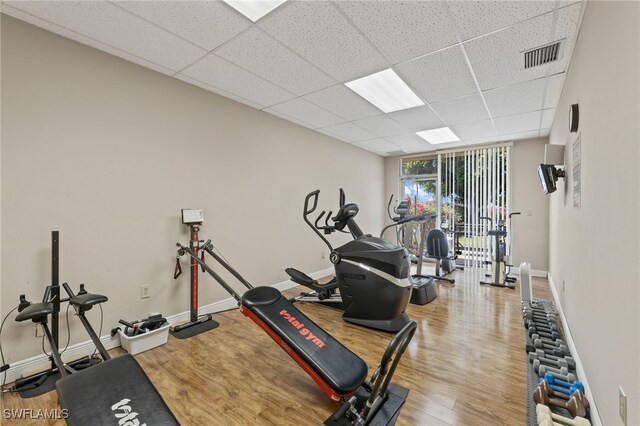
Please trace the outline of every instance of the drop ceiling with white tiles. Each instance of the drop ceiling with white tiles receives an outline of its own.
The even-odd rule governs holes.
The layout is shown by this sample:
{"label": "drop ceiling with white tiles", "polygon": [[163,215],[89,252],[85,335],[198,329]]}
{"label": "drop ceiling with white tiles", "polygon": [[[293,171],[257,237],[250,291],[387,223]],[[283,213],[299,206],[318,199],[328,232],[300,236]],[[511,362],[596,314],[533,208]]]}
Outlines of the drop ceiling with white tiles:
{"label": "drop ceiling with white tiles", "polygon": [[[545,136],[549,134],[585,5],[584,1],[296,1],[288,0],[254,23],[223,1],[125,1],[119,2],[15,1],[3,2],[1,12],[90,46],[330,136],[384,156]],[[391,68],[416,93],[424,105],[385,114],[343,84]],[[522,52],[561,40],[558,60],[525,70]],[[416,132],[449,126],[461,142],[433,145],[418,136]]]}

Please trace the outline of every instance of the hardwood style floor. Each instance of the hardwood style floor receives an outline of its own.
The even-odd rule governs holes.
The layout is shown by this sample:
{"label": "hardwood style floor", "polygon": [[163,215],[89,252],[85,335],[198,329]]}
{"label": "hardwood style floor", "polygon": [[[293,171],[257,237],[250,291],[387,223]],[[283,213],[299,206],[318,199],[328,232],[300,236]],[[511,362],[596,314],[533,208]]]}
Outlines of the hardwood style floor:
{"label": "hardwood style floor", "polygon": [[[521,316],[519,282],[516,290],[479,286],[481,272],[472,270],[454,272],[457,284],[438,283],[438,298],[424,306],[409,305],[409,316],[418,322],[418,329],[392,381],[410,388],[410,393],[397,425],[524,425],[526,416],[526,355],[524,351],[525,337]],[[301,368],[259,328],[236,309],[215,315],[219,328],[186,340],[178,340],[170,336],[167,344],[135,356],[182,425],[320,425],[336,408]],[[299,309],[366,361],[373,372],[392,335],[345,323],[337,311],[314,304],[299,303]],[[56,392],[52,391],[42,396],[30,399],[21,399],[17,394],[2,394],[2,408],[52,409],[57,405]],[[534,297],[552,298],[547,280],[534,278]],[[3,425],[28,425],[27,421],[1,419]],[[30,424],[64,424],[62,420],[54,421],[39,420]],[[110,352],[115,356],[122,354],[123,350],[119,348]],[[294,289],[286,293],[293,296]]]}

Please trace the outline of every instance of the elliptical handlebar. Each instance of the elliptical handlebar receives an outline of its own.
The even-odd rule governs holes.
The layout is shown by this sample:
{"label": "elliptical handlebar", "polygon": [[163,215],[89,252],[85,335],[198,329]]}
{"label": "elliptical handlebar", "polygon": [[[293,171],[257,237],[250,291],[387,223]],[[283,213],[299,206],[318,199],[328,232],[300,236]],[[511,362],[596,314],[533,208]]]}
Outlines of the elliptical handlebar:
{"label": "elliptical handlebar", "polygon": [[[307,224],[325,243],[329,247],[330,251],[334,251],[330,243],[319,231],[321,228],[325,234],[329,234],[335,230],[335,227],[328,224],[328,221],[331,216],[331,211],[326,217],[325,222],[325,226],[319,226],[319,222],[326,213],[324,209],[312,224],[308,217],[308,216],[315,211],[317,207],[320,190],[318,189],[308,194],[305,198],[303,214],[303,219]],[[313,206],[309,209],[309,203],[312,198],[313,202]],[[344,195],[341,192],[341,197]]]}
{"label": "elliptical handlebar", "polygon": [[513,212],[508,215],[508,216],[510,220],[512,216],[516,215],[520,215],[523,213],[519,212]]}

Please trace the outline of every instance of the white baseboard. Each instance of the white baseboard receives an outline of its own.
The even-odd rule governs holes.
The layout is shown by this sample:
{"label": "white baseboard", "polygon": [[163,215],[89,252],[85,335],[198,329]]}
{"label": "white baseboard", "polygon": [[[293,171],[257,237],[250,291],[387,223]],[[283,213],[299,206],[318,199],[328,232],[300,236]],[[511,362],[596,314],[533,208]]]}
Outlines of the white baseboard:
{"label": "white baseboard", "polygon": [[[28,376],[50,368],[51,362],[46,355],[41,354],[30,358],[11,363],[11,368],[6,371],[6,383],[10,383],[19,378]],[[93,353],[95,348],[91,340],[89,340],[69,346],[62,356],[64,362],[68,362]],[[203,306],[199,308],[199,313],[203,314],[220,312],[235,308],[239,305],[234,298],[230,297],[229,298]],[[121,346],[118,334],[113,339],[109,334],[100,338],[101,341],[107,350]],[[175,324],[188,321],[190,317],[190,312],[187,311],[166,317],[170,324]],[[309,274],[312,278],[317,279],[331,275],[335,272],[333,268],[329,268]],[[289,280],[271,286],[281,291],[297,286],[298,285]]]}
{"label": "white baseboard", "polygon": [[532,268],[531,272],[531,276],[534,277],[546,278],[548,276],[548,272],[547,271],[539,270],[533,270]]}
{"label": "white baseboard", "polygon": [[590,403],[591,422],[593,426],[603,426],[589,385],[588,380],[572,337],[571,331],[563,311],[559,296],[552,278],[551,274],[547,275],[554,301],[562,322],[566,342],[576,363],[576,370],[578,378],[583,384],[585,388],[585,394]]}

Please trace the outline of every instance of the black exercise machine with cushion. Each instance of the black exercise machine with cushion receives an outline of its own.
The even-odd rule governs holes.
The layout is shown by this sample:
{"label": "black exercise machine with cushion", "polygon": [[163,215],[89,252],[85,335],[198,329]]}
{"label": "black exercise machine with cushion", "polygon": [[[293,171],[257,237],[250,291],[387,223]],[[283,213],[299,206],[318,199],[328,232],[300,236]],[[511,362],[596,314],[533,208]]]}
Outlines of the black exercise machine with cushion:
{"label": "black exercise machine with cushion", "polygon": [[[455,283],[454,279],[443,277],[454,269],[453,262],[455,262],[456,256],[454,252],[450,250],[446,234],[441,229],[431,229],[426,236],[426,250],[425,257],[437,260],[436,261],[435,274],[430,276],[437,280],[443,280],[451,283]],[[441,268],[443,272],[441,275]]]}
{"label": "black exercise machine with cushion", "polygon": [[368,369],[366,363],[302,313],[275,288],[266,286],[254,287],[241,276],[233,267],[214,251],[213,245],[209,239],[202,248],[246,287],[247,291],[241,296],[200,258],[194,255],[189,248],[177,243],[179,256],[186,254],[206,271],[232,296],[238,301],[241,313],[250,318],[260,327],[302,367],[330,399],[342,403],[334,414],[324,421],[324,425],[365,425],[372,424],[389,425],[394,424],[409,392],[406,388],[389,383],[400,360],[415,332],[417,324],[411,320],[392,339],[370,381],[366,380]]}
{"label": "black exercise machine with cushion", "polygon": [[[29,377],[16,380],[18,391],[20,387],[32,389],[40,384],[55,382],[59,402],[68,425],[120,425],[124,426],[147,425],[175,425],[179,424],[143,370],[131,355],[127,355],[112,359],[84,314],[94,306],[108,300],[106,296],[86,292],[82,284],[78,294],[74,294],[67,283],[61,284],[69,297],[61,298],[58,280],[58,231],[53,231],[52,258],[53,270],[52,279],[53,285],[47,286],[42,303],[29,303],[22,294],[16,321],[21,322],[30,320],[40,325],[50,346],[52,366],[49,370]],[[86,357],[86,362],[75,362],[66,364],[62,361],[57,342],[57,318],[61,302],[67,302],[72,306],[101,356],[102,362],[96,365],[94,358]],[[48,325],[50,315],[52,324],[56,330],[52,332]],[[40,391],[46,390],[47,386],[39,386]]]}

